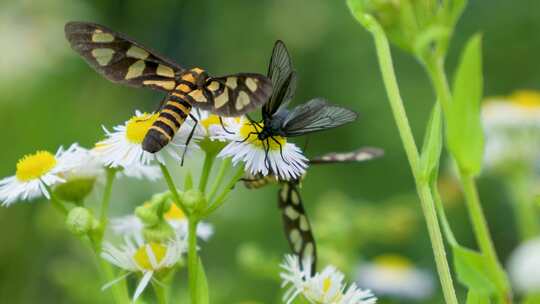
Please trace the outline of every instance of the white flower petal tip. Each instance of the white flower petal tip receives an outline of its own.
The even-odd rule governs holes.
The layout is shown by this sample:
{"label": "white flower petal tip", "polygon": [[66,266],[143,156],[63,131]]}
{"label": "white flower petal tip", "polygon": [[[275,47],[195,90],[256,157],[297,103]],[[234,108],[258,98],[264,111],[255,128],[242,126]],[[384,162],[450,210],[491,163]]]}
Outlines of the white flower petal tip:
{"label": "white flower petal tip", "polygon": [[531,293],[536,293],[540,292],[540,238],[535,238],[523,243],[513,251],[509,259],[507,266],[511,281],[516,290],[524,294]]}
{"label": "white flower petal tip", "polygon": [[297,256],[285,255],[285,261],[281,266],[283,271],[280,275],[282,279],[282,287],[290,286],[284,295],[283,300],[287,303],[292,303],[297,296],[302,295],[305,299],[311,303],[324,304],[374,304],[377,300],[371,292],[372,291],[359,289],[355,283],[351,284],[347,287],[343,281],[345,276],[333,266],[327,266],[322,272],[312,275],[310,267],[311,263],[309,259],[305,260],[300,263]]}

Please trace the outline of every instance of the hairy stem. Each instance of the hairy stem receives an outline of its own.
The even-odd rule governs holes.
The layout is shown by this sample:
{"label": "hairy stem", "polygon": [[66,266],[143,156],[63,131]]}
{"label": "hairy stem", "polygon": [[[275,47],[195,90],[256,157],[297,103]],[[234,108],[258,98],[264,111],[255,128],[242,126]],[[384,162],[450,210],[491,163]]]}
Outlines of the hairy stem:
{"label": "hairy stem", "polygon": [[196,235],[198,220],[190,218],[188,225],[188,270],[189,286],[191,299],[193,304],[197,304],[197,292],[198,284],[197,280],[198,264],[197,246]]}
{"label": "hairy stem", "polygon": [[112,193],[112,189],[117,170],[112,168],[108,168],[107,170],[106,168],[106,182],[102,200],[100,215],[100,221],[101,227],[103,231],[106,229],[107,222],[107,218],[111,195]]}
{"label": "hairy stem", "polygon": [[229,169],[231,165],[231,158],[227,158],[222,161],[217,175],[213,183],[209,193],[207,197],[208,200],[212,200],[222,182],[225,175]]}
{"label": "hairy stem", "polygon": [[216,154],[214,153],[210,153],[206,152],[202,172],[199,183],[199,190],[204,193],[205,192],[209,177],[213,164],[214,163]]}
{"label": "hairy stem", "polygon": [[181,199],[177,189],[171,176],[170,173],[165,165],[160,163],[160,167],[169,189],[174,198],[175,202],[180,208],[184,214],[189,215],[189,213],[184,205],[182,200]]}
{"label": "hairy stem", "polygon": [[244,174],[244,168],[243,166],[239,166],[237,170],[229,182],[225,187],[221,193],[209,206],[202,214],[203,218],[207,216],[213,212],[222,205],[230,192],[234,187],[234,186],[240,179]]}

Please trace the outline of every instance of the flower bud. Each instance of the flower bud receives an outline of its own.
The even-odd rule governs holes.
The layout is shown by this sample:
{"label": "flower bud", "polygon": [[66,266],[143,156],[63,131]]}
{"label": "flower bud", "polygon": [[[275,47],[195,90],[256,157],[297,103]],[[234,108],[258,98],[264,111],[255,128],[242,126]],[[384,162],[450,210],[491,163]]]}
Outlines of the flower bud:
{"label": "flower bud", "polygon": [[185,206],[192,212],[195,212],[203,210],[207,207],[207,202],[205,197],[203,193],[197,189],[192,189],[182,193],[182,201]]}
{"label": "flower bud", "polygon": [[76,207],[71,209],[68,214],[66,220],[66,225],[68,229],[74,234],[80,236],[86,234],[99,227],[99,223],[93,216],[90,210],[83,207]]}
{"label": "flower bud", "polygon": [[56,196],[60,198],[61,200],[78,203],[82,202],[91,192],[95,183],[95,178],[83,177],[69,180],[65,183],[60,184],[54,188],[54,192]]}
{"label": "flower bud", "polygon": [[170,239],[174,238],[174,230],[170,224],[167,221],[163,220],[157,224],[153,226],[145,226],[143,229],[143,235],[144,239],[148,242],[165,242]]}

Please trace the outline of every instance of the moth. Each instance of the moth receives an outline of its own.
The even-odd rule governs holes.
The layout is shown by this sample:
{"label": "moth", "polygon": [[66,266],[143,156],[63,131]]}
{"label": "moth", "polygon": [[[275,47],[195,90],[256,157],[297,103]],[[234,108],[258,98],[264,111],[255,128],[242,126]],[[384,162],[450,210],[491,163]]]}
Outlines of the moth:
{"label": "moth", "polygon": [[[258,108],[267,101],[270,96],[272,89],[271,81],[263,75],[252,73],[241,73],[218,77],[212,77],[204,70],[198,67],[185,69],[173,61],[146,47],[125,35],[98,24],[86,22],[68,22],[65,26],[65,35],[72,48],[84,58],[89,65],[106,78],[112,82],[136,87],[146,87],[167,93],[166,97],[160,106],[158,117],[149,130],[142,143],[142,148],[151,153],[158,152],[170,141],[188,116],[197,121],[194,116],[190,114],[192,107],[208,110],[220,116],[238,116]],[[188,139],[193,135],[194,127]]]}
{"label": "moth", "polygon": [[[296,180],[282,181],[271,175],[264,176],[260,175],[255,176],[246,174],[242,180],[247,189],[257,189],[273,183],[277,183],[281,186],[278,192],[278,206],[280,210],[286,239],[292,252],[302,260],[310,259],[311,263],[311,271],[315,274],[317,259],[317,250],[313,231],[308,216],[305,211],[302,198],[300,194],[300,189],[302,177]],[[362,162],[374,159],[383,156],[383,150],[376,148],[367,147],[358,149],[354,151],[343,153],[330,153],[311,159],[309,163],[315,165],[345,163]]]}
{"label": "moth", "polygon": [[275,136],[288,137],[294,137],[338,127],[347,123],[353,122],[359,116],[355,112],[346,108],[330,104],[325,99],[318,97],[289,110],[287,106],[293,98],[297,87],[297,75],[293,68],[291,57],[285,45],[282,41],[278,40],[275,44],[272,53],[267,75],[271,79],[273,89],[269,100],[262,108],[262,122],[256,122],[250,119],[251,122],[255,127],[256,132],[250,133],[248,137],[255,134],[268,151],[270,147],[269,141],[271,140],[281,146]]}

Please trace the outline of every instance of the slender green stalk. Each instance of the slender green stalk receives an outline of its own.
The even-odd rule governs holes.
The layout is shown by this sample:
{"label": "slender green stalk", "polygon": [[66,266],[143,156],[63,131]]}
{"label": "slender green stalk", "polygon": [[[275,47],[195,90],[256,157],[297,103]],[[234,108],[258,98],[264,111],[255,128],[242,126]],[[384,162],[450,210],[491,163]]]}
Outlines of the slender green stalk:
{"label": "slender green stalk", "polygon": [[417,190],[420,199],[430,238],[437,268],[445,299],[447,304],[458,304],[447,260],[441,233],[435,210],[432,194],[428,182],[420,180],[419,165],[419,155],[406,114],[395,75],[389,44],[385,34],[380,25],[370,16],[362,16],[364,23],[374,37],[379,64],[390,104],[407,157],[416,182]]}
{"label": "slender green stalk", "polygon": [[519,233],[522,241],[525,241],[540,235],[540,224],[537,210],[532,201],[533,199],[529,193],[531,176],[526,173],[519,172],[516,176],[508,179],[508,183],[509,191],[512,197],[512,206],[514,210]]}
{"label": "slender green stalk", "polygon": [[199,190],[204,193],[205,192],[209,177],[216,155],[215,153],[210,153],[206,152],[202,172],[199,182]]}
{"label": "slender green stalk", "polygon": [[496,285],[504,291],[505,297],[510,294],[509,284],[503,269],[499,262],[490,234],[488,227],[479,199],[478,193],[474,179],[471,175],[461,172],[461,181],[470,218],[477,241],[481,251],[486,257],[495,273]]}
{"label": "slender green stalk", "polygon": [[203,218],[207,216],[213,212],[222,205],[230,192],[238,181],[244,174],[244,170],[243,166],[239,166],[237,170],[234,175],[218,197],[210,205],[202,214]]}
{"label": "slender green stalk", "polygon": [[160,163],[160,167],[167,184],[171,193],[172,194],[176,204],[179,206],[185,215],[189,215],[189,213],[184,205],[182,200],[181,199],[177,189],[171,176],[166,166],[165,165]]}
{"label": "slender green stalk", "polygon": [[227,158],[222,161],[217,175],[211,187],[211,189],[207,197],[208,201],[212,200],[222,182],[225,175],[229,169],[232,163],[230,158]]}
{"label": "slender green stalk", "polygon": [[441,224],[447,238],[448,243],[452,246],[459,245],[453,233],[447,218],[439,191],[436,182],[431,183],[431,190],[435,203],[436,208],[438,213]]}
{"label": "slender green stalk", "polygon": [[102,226],[102,230],[104,231],[106,229],[108,212],[112,190],[113,183],[116,175],[117,170],[116,169],[108,168],[106,171],[106,182],[104,191],[102,201],[100,216],[100,222]]}
{"label": "slender green stalk", "polygon": [[197,304],[197,292],[198,284],[197,280],[198,264],[197,245],[196,238],[196,233],[198,221],[197,219],[192,219],[190,218],[188,222],[188,272],[189,286],[191,299],[193,304]]}
{"label": "slender green stalk", "polygon": [[[481,206],[473,176],[459,170],[460,178],[463,185],[468,210],[473,226],[474,233],[482,253],[486,255],[497,277],[498,286],[503,289],[505,293],[504,297],[509,297],[510,293],[509,283],[505,273],[498,260],[491,238],[485,217]],[[438,99],[441,104],[445,117],[448,112],[448,108],[452,98],[446,75],[444,71],[444,62],[436,58],[425,62],[426,68],[436,93]]]}
{"label": "slender green stalk", "polygon": [[42,181],[41,182],[43,186],[44,186],[47,191],[49,195],[52,206],[62,213],[63,215],[67,215],[68,214],[68,210],[67,209],[63,204],[56,196],[52,189],[46,184]]}
{"label": "slender green stalk", "polygon": [[167,304],[168,302],[168,287],[163,284],[152,282],[152,284],[157,301],[158,304]]}

